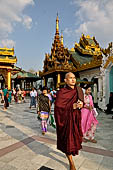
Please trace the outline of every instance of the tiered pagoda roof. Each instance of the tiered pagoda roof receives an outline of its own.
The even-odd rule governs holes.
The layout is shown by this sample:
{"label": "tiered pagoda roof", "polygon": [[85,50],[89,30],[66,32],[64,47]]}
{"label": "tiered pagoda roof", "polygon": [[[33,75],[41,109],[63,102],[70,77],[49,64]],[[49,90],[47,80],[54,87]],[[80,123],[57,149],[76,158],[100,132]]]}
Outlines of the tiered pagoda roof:
{"label": "tiered pagoda roof", "polygon": [[11,64],[15,64],[17,62],[17,58],[18,57],[14,56],[14,48],[8,49],[10,48],[3,47],[5,48],[0,48],[0,64],[4,63],[7,64],[5,63]]}
{"label": "tiered pagoda roof", "polygon": [[44,63],[43,72],[40,73],[41,77],[42,76],[49,74],[50,74],[56,71],[56,72],[63,71],[61,72],[75,71],[76,69],[73,65],[73,63],[71,61],[71,54],[70,54],[68,49],[64,47],[63,42],[63,37],[62,33],[60,38],[59,31],[59,19],[57,14],[56,23],[56,32],[54,37],[54,41],[52,45],[51,52],[51,54],[45,54],[45,58]]}
{"label": "tiered pagoda roof", "polygon": [[96,39],[95,41],[95,37],[90,37],[89,35],[85,36],[83,33],[82,36],[80,39],[79,43],[75,43],[75,47],[73,48],[69,51],[71,55],[71,59],[75,66],[77,67],[77,71],[80,71],[93,68],[98,67],[100,67],[102,62],[102,51],[100,47],[99,48],[99,43],[97,43]]}

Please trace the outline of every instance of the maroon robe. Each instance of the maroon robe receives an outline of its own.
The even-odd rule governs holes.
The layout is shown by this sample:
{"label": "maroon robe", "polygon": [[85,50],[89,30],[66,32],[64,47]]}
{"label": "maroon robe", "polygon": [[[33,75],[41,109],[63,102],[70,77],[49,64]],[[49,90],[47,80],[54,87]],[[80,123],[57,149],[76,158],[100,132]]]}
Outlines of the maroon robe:
{"label": "maroon robe", "polygon": [[80,87],[76,87],[76,85],[74,89],[70,88],[72,87],[67,86],[58,91],[55,104],[55,108],[54,113],[55,111],[55,117],[57,133],[57,149],[58,149],[65,153],[69,155],[71,154],[73,155],[77,155],[78,153],[78,149],[79,151],[82,147],[81,142],[82,144],[82,137],[81,120],[81,111],[78,109],[73,110],[73,103],[76,103],[78,100],[79,98],[82,102],[84,99],[82,90]]}

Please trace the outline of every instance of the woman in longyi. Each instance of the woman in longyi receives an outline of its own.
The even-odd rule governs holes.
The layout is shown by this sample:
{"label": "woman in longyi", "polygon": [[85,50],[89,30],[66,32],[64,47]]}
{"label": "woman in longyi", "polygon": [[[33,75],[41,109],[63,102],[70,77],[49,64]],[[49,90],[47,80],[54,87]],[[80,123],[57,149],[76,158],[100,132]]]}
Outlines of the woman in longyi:
{"label": "woman in longyi", "polygon": [[81,116],[82,118],[81,123],[83,135],[83,142],[85,142],[89,141],[94,143],[98,143],[97,142],[94,138],[95,137],[95,133],[98,122],[95,115],[93,102],[92,97],[90,94],[91,94],[91,89],[90,85],[86,85],[85,89],[84,98],[84,106],[81,110]]}

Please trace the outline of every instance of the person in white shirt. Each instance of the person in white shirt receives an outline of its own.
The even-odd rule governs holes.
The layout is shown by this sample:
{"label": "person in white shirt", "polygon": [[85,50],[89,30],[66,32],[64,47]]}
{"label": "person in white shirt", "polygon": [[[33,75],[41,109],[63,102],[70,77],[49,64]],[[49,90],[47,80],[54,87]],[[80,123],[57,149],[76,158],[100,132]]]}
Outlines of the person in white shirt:
{"label": "person in white shirt", "polygon": [[33,87],[32,90],[30,93],[31,102],[30,103],[30,110],[33,105],[34,105],[36,109],[36,103],[37,93],[35,89]]}

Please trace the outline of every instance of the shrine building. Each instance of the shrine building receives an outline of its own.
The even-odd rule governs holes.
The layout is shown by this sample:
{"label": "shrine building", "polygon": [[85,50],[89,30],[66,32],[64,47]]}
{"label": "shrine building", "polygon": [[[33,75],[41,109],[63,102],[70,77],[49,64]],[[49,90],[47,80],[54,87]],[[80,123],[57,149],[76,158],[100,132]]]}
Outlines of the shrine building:
{"label": "shrine building", "polygon": [[65,73],[70,71],[75,73],[76,69],[71,61],[71,55],[68,50],[68,49],[64,47],[63,40],[63,35],[60,36],[59,33],[59,19],[57,14],[56,23],[56,32],[54,37],[54,41],[52,45],[51,52],[51,54],[46,53],[45,56],[43,71],[39,73],[41,74],[40,75],[44,81],[44,85],[47,85],[48,79],[53,79],[52,84],[53,82],[52,86],[56,87],[55,88],[60,86],[61,82],[64,82],[64,79]]}
{"label": "shrine building", "polygon": [[8,88],[9,91],[11,88],[11,72],[14,66],[14,65],[17,61],[17,57],[15,56],[14,55],[14,48],[7,48],[3,47],[5,48],[0,48],[0,89],[5,87],[5,84]]}
{"label": "shrine building", "polygon": [[[57,14],[56,23],[56,32],[54,37],[54,41],[51,48],[51,52],[50,54],[46,53],[45,56],[43,70],[40,74],[40,75],[44,81],[43,85],[48,85],[51,87],[57,88],[64,84],[64,77],[67,72],[74,72],[77,78],[77,83],[85,82],[94,84],[95,82],[96,84],[96,89],[98,85],[98,77],[100,74],[100,67],[102,63],[102,52],[98,42],[96,41],[95,37],[90,37],[89,35],[85,36],[83,33],[80,39],[79,43],[75,43],[74,47],[70,50],[69,49],[64,47],[63,39],[63,35],[60,36],[59,31],[59,19]],[[50,79],[51,81],[48,80]]]}

